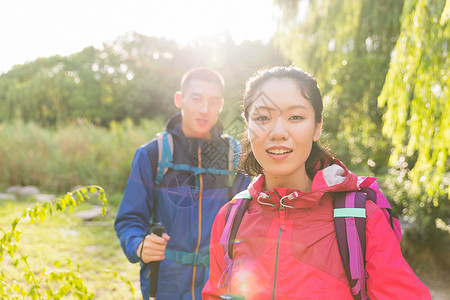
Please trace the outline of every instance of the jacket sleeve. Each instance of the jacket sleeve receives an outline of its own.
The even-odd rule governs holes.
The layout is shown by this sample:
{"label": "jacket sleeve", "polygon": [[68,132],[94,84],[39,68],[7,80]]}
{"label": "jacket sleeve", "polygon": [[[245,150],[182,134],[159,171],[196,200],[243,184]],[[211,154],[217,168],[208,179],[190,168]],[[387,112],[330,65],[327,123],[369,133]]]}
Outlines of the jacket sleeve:
{"label": "jacket sleeve", "polygon": [[223,245],[220,244],[220,240],[223,230],[225,223],[225,217],[227,209],[229,204],[227,204],[221,208],[214,221],[211,233],[210,246],[210,269],[209,278],[204,287],[202,293],[202,299],[206,300],[211,299],[220,299],[220,295],[226,294],[226,287],[219,288],[218,285],[221,278],[226,268],[226,264],[224,258],[225,254]]}
{"label": "jacket sleeve", "polygon": [[400,244],[383,213],[373,202],[367,201],[367,207],[368,217],[366,227],[366,270],[368,274],[367,283],[367,290],[368,296],[371,300],[382,299],[407,299],[411,300],[416,299],[432,299],[428,289],[416,276],[404,258],[401,252]]}
{"label": "jacket sleeve", "polygon": [[124,252],[129,261],[133,263],[139,262],[140,260],[136,253],[139,244],[142,240],[149,225],[153,200],[153,179],[150,162],[148,158],[147,152],[144,147],[140,147],[136,152],[133,161],[130,174],[127,183],[119,209],[115,221],[114,227]]}

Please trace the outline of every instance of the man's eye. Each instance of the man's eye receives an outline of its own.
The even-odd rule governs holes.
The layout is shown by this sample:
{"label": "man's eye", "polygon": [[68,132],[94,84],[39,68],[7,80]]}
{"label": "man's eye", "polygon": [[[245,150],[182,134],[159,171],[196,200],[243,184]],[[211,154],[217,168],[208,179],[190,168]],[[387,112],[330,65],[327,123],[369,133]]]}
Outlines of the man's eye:
{"label": "man's eye", "polygon": [[305,118],[301,116],[291,116],[290,119],[293,120],[302,120]]}

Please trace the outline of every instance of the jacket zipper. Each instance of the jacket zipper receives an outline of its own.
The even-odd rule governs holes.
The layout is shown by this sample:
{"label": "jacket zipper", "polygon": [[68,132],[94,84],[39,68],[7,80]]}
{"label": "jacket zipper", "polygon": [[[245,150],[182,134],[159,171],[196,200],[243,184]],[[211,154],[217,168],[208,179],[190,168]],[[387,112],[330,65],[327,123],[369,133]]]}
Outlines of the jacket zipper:
{"label": "jacket zipper", "polygon": [[273,291],[272,295],[272,299],[275,299],[276,281],[277,281],[277,266],[278,260],[279,244],[281,236],[282,230],[281,228],[280,228],[278,236],[276,252],[275,263],[274,274]]}
{"label": "jacket zipper", "polygon": [[[286,229],[285,222],[287,212],[285,207],[281,206],[280,207],[280,227],[278,236],[277,240],[276,255],[275,260],[274,275],[273,288],[272,299],[275,300],[276,283],[277,279],[277,271],[278,261],[279,251],[279,247],[282,231]],[[279,198],[281,197],[276,193]]]}
{"label": "jacket zipper", "polygon": [[[202,214],[202,200],[203,184],[203,180],[201,172],[199,175],[199,207],[198,211],[199,215],[198,223],[198,240],[195,252],[195,254],[197,254],[199,250],[201,239]],[[192,284],[191,289],[192,299],[195,300],[195,287],[196,269],[197,265],[193,265],[193,273]],[[198,149],[198,167],[201,168],[201,146],[199,146]]]}

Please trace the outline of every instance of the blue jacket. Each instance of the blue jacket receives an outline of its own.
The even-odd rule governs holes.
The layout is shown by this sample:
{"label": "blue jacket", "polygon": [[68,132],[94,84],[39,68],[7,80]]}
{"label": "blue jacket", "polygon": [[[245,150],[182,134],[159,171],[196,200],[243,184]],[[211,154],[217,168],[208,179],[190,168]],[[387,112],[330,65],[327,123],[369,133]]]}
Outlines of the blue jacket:
{"label": "blue jacket", "polygon": [[[194,299],[201,299],[201,291],[209,276],[209,251],[210,233],[215,216],[221,207],[230,200],[233,195],[247,188],[251,178],[241,175],[235,176],[231,186],[228,175],[197,174],[187,171],[168,169],[160,184],[156,209],[155,221],[162,223],[171,238],[168,242],[165,254],[166,259],[161,262],[158,277],[157,299]],[[127,184],[115,221],[115,229],[125,254],[131,263],[141,262],[136,253],[139,244],[144,237],[154,210],[154,178],[158,161],[158,148],[156,138],[148,143],[138,148],[135,154]],[[181,114],[176,114],[167,122],[166,131],[172,133],[174,142],[173,163],[198,167],[206,168],[227,169],[228,159],[228,139],[222,135],[222,127],[218,123],[211,131],[211,139],[207,140],[186,137],[181,130]],[[149,299],[149,264],[141,264],[140,280],[143,299]],[[201,154],[200,161],[198,156],[199,150]]]}

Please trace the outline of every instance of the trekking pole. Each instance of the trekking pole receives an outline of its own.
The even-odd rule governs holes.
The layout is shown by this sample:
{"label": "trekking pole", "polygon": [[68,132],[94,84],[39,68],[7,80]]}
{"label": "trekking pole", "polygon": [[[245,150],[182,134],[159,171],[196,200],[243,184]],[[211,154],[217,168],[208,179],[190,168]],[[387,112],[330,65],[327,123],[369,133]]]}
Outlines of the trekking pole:
{"label": "trekking pole", "polygon": [[[151,271],[150,282],[150,295],[149,299],[151,300],[155,300],[157,290],[158,276],[159,271],[160,261],[152,261],[154,262],[150,262]],[[160,223],[155,223],[153,226],[152,231],[154,234],[160,237],[162,236],[162,232],[164,228],[164,226]]]}

